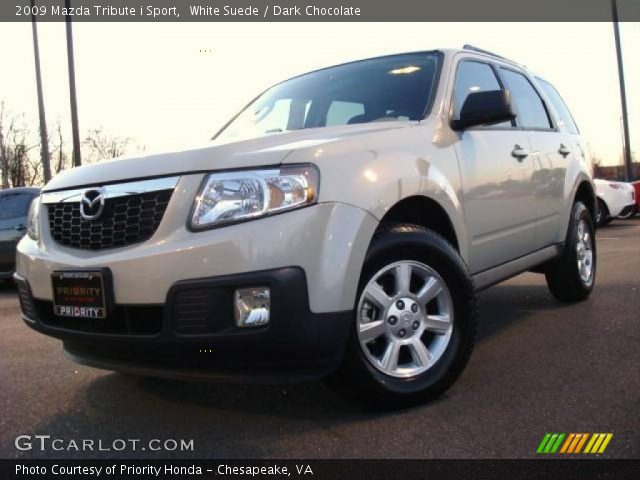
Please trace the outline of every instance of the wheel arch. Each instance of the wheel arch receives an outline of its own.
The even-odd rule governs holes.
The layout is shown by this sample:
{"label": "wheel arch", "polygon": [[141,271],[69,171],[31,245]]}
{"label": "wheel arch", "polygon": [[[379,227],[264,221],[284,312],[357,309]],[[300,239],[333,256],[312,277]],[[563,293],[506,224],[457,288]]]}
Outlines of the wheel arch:
{"label": "wheel arch", "polygon": [[592,220],[595,222],[597,215],[597,199],[599,198],[596,194],[592,184],[586,180],[582,180],[578,185],[574,197],[574,204],[576,201],[580,201],[585,204],[590,213]]}
{"label": "wheel arch", "polygon": [[460,242],[453,223],[449,215],[443,206],[435,200],[429,197],[420,195],[414,195],[402,199],[393,205],[385,214],[380,221],[379,228],[390,223],[412,223],[429,229],[437,233],[447,240],[459,253],[460,251]]}

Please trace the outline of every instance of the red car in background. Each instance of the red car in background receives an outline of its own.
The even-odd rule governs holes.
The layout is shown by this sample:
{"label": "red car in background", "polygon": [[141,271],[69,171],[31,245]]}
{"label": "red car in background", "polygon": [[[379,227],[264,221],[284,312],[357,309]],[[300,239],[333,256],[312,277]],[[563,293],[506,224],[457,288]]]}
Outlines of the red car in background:
{"label": "red car in background", "polygon": [[637,180],[631,183],[634,187],[636,193],[635,197],[636,201],[636,213],[640,211],[640,180]]}
{"label": "red car in background", "polygon": [[624,220],[632,218],[640,212],[640,180],[629,182],[629,183],[634,189],[635,194],[634,196],[635,204],[632,209],[626,208],[616,218]]}
{"label": "red car in background", "polygon": [[636,180],[638,181],[629,182],[633,187],[635,191],[635,206],[633,210],[629,211],[625,211],[624,214],[618,215],[617,218],[625,220],[634,217],[640,210],[640,180]]}

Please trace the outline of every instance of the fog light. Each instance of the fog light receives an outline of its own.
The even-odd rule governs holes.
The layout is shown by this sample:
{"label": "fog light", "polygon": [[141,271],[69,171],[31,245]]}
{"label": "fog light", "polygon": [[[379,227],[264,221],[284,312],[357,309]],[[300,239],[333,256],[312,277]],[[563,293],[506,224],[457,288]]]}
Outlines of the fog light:
{"label": "fog light", "polygon": [[254,287],[252,288],[245,288],[236,290],[234,295],[235,301],[235,322],[237,327],[251,327],[262,326],[268,324],[270,317],[270,289],[266,287]]}

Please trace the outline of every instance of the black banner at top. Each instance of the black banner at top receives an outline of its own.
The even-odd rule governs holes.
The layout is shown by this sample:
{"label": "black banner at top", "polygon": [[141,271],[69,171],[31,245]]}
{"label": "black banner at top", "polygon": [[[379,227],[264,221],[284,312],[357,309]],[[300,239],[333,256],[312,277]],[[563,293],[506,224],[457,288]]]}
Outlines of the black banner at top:
{"label": "black banner at top", "polygon": [[[70,0],[36,0],[33,7],[30,0],[1,0],[0,5],[0,21],[31,21],[33,15],[38,21],[53,22],[69,19],[73,21],[106,22],[112,21],[149,22],[295,22],[307,21],[322,22],[455,21],[487,21],[561,22],[612,21],[612,0]],[[617,0],[619,21],[640,21],[640,0]]]}

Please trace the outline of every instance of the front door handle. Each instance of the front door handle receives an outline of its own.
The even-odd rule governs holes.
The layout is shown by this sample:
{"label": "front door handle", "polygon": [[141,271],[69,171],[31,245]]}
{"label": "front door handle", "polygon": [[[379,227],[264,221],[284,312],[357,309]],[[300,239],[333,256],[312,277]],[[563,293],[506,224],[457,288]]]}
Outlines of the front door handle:
{"label": "front door handle", "polygon": [[14,230],[21,232],[25,230],[26,230],[26,226],[22,224],[20,224],[16,226],[15,225]]}
{"label": "front door handle", "polygon": [[561,144],[559,149],[558,152],[558,153],[564,157],[568,156],[571,152],[571,150],[563,144]]}
{"label": "front door handle", "polygon": [[511,155],[519,161],[521,161],[529,155],[529,152],[521,147],[520,145],[516,144],[513,149],[511,153]]}

